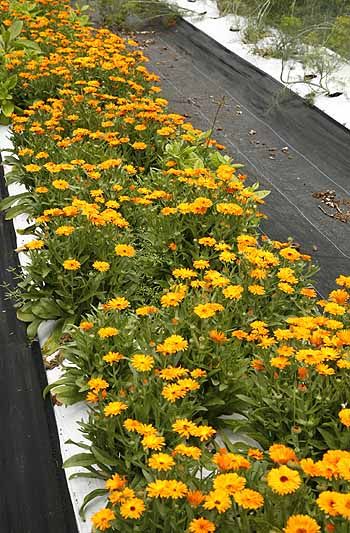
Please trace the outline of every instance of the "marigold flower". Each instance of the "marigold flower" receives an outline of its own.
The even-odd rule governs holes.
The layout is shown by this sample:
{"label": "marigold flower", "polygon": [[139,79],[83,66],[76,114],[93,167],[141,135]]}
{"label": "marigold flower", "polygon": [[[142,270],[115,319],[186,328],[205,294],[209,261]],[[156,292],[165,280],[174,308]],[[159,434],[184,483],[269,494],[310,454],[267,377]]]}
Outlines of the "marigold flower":
{"label": "marigold flower", "polygon": [[182,419],[177,419],[172,425],[172,429],[182,437],[187,438],[188,438],[193,435],[195,430],[197,426],[191,421],[186,418]]}
{"label": "marigold flower", "polygon": [[159,311],[157,307],[153,306],[144,306],[136,309],[136,314],[139,316],[147,316],[151,314],[157,313]]}
{"label": "marigold flower", "polygon": [[28,242],[24,245],[27,250],[32,250],[41,249],[43,248],[45,244],[43,240],[36,239]]}
{"label": "marigold flower", "polygon": [[103,327],[105,328],[100,328],[97,333],[99,336],[99,337],[103,339],[111,337],[116,335],[120,332],[119,331],[117,328],[111,327]]}
{"label": "marigold flower", "polygon": [[320,527],[314,519],[306,515],[300,515],[296,515],[290,516],[288,520],[285,528],[283,529],[284,533],[300,533],[301,530],[304,533],[317,533],[320,531]]}
{"label": "marigold flower", "polygon": [[119,415],[122,411],[126,410],[128,406],[124,403],[119,401],[114,401],[116,402],[111,402],[106,405],[104,409],[104,413],[106,417],[115,416]]}
{"label": "marigold flower", "polygon": [[164,453],[157,453],[159,454],[154,454],[150,457],[148,461],[148,465],[153,469],[160,471],[167,471],[171,469],[175,464],[175,462],[171,455]]}
{"label": "marigold flower", "polygon": [[346,427],[350,427],[350,409],[348,408],[344,408],[340,410],[338,414],[340,420]]}
{"label": "marigold flower", "polygon": [[141,442],[145,449],[146,448],[150,449],[159,450],[165,446],[165,441],[164,437],[152,434],[149,434],[144,436]]}
{"label": "marigold flower", "polygon": [[115,518],[115,514],[111,509],[107,508],[106,508],[99,511],[93,515],[91,519],[94,526],[101,531],[105,531],[105,530],[109,529],[111,523]]}
{"label": "marigold flower", "polygon": [[194,307],[194,313],[201,318],[206,319],[204,318],[209,318],[215,316],[216,313],[224,310],[224,308],[221,304],[215,303],[208,303],[204,304],[200,304]]}
{"label": "marigold flower", "polygon": [[188,346],[188,342],[182,336],[178,335],[172,335],[166,339],[163,343],[157,345],[156,351],[165,355],[168,355],[176,353],[180,351],[186,350]]}
{"label": "marigold flower", "polygon": [[139,498],[131,498],[122,503],[120,507],[120,512],[121,516],[125,519],[136,519],[140,518],[145,510],[145,505],[143,501]]}
{"label": "marigold flower", "polygon": [[143,142],[134,142],[131,146],[136,150],[143,150],[147,148],[147,144]]}
{"label": "marigold flower", "polygon": [[242,286],[238,285],[230,285],[223,289],[223,294],[226,298],[235,300],[239,300],[242,296],[242,294],[244,290]]}
{"label": "marigold flower", "polygon": [[131,357],[131,364],[137,371],[142,372],[147,372],[151,370],[154,365],[154,359],[153,357],[149,355],[140,354],[136,354]]}
{"label": "marigold flower", "polygon": [[267,475],[267,483],[270,488],[275,492],[280,495],[284,495],[293,493],[300,487],[301,483],[301,479],[299,473],[295,470],[293,470],[288,467],[283,465],[281,467],[270,470]]}
{"label": "marigold flower", "polygon": [[189,532],[192,533],[214,533],[216,529],[216,527],[214,523],[204,518],[196,518],[191,521],[189,525]]}
{"label": "marigold flower", "polygon": [[55,233],[59,236],[68,236],[72,234],[75,230],[76,229],[72,226],[59,226],[55,231]]}
{"label": "marigold flower", "polygon": [[135,256],[136,252],[134,247],[130,245],[123,244],[119,244],[115,246],[115,252],[117,256],[126,257],[131,257]]}
{"label": "marigold flower", "polygon": [[334,506],[335,511],[337,511],[339,515],[348,520],[350,520],[350,493],[345,493],[347,494],[338,494],[335,496],[336,500]]}
{"label": "marigold flower", "polygon": [[205,500],[205,496],[204,495],[201,491],[197,490],[192,490],[194,491],[188,491],[186,498],[189,504],[193,507],[198,507]]}
{"label": "marigold flower", "polygon": [[127,482],[125,477],[122,477],[117,473],[107,480],[105,485],[108,490],[111,491],[122,490],[125,486]]}
{"label": "marigold flower", "polygon": [[52,183],[53,187],[59,190],[66,190],[70,188],[69,184],[66,180],[60,179],[58,180],[54,180]]}
{"label": "marigold flower", "polygon": [[211,510],[216,509],[220,515],[221,514],[231,507],[231,502],[230,498],[228,494],[225,490],[219,489],[215,489],[208,494],[205,498],[205,502],[203,505],[204,509]]}
{"label": "marigold flower", "polygon": [[177,499],[185,497],[188,491],[187,486],[183,482],[175,480],[156,480],[150,483],[149,484],[146,490],[147,494],[150,498],[158,498],[156,497]]}
{"label": "marigold flower", "polygon": [[213,484],[215,489],[221,489],[227,492],[231,496],[235,493],[242,490],[245,486],[246,482],[246,479],[242,477],[235,473],[229,473],[225,474],[221,474],[217,475],[215,479]]}
{"label": "marigold flower", "polygon": [[93,267],[94,269],[99,271],[100,272],[106,272],[110,269],[110,265],[108,262],[102,261],[96,261],[93,263]]}
{"label": "marigold flower", "polygon": [[317,504],[321,510],[330,516],[336,516],[339,514],[338,513],[335,508],[335,504],[339,496],[339,493],[330,491],[325,491],[320,493],[316,501]]}
{"label": "marigold flower", "polygon": [[195,446],[188,446],[184,444],[180,444],[175,447],[173,451],[173,455],[179,455],[194,459],[195,460],[199,460],[202,454],[201,449]]}
{"label": "marigold flower", "polygon": [[258,492],[254,490],[250,489],[244,489],[234,493],[233,497],[237,504],[246,509],[251,509],[256,510],[263,506],[264,502],[263,496]]}
{"label": "marigold flower", "polygon": [[118,311],[123,310],[129,307],[130,303],[129,302],[126,298],[122,297],[117,297],[107,301],[106,303],[102,305],[102,308],[107,311],[114,310]]}
{"label": "marigold flower", "polygon": [[268,453],[271,459],[276,463],[284,465],[291,461],[296,463],[298,460],[294,450],[282,444],[275,444],[269,447]]}
{"label": "marigold flower", "polygon": [[83,331],[88,331],[93,328],[93,323],[88,321],[83,321],[79,324],[79,328]]}
{"label": "marigold flower", "polygon": [[264,453],[260,450],[256,448],[249,448],[248,451],[248,456],[251,457],[256,460],[262,460],[264,457]]}
{"label": "marigold flower", "polygon": [[73,259],[69,259],[64,261],[63,266],[65,270],[69,270],[74,271],[79,269],[81,265],[79,261]]}

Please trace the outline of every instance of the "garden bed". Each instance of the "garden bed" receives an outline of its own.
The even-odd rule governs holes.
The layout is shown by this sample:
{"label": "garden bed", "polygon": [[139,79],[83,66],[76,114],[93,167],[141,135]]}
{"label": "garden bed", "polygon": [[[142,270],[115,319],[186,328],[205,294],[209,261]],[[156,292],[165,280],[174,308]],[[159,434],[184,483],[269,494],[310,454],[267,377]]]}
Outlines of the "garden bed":
{"label": "garden bed", "polygon": [[[6,181],[21,184],[27,190],[3,204],[9,219],[24,213],[29,217],[31,239],[23,243],[25,274],[15,295],[19,318],[28,324],[29,337],[41,336],[46,320],[55,321],[55,330],[41,343],[46,364],[59,367],[62,378],[50,387],[56,401],[75,406],[70,413],[80,413],[78,403],[83,401],[89,416],[82,425],[81,453],[67,459],[65,467],[84,469],[81,479],[97,479],[105,487],[87,496],[86,504],[96,496],[104,497],[104,507],[91,517],[96,531],[229,532],[309,531],[347,531],[349,515],[349,439],[350,411],[346,406],[349,377],[349,277],[339,276],[330,297],[317,302],[312,280],[315,271],[310,258],[291,242],[282,242],[259,236],[260,210],[267,192],[247,182],[241,166],[226,156],[210,129],[206,134],[190,125],[181,115],[168,112],[155,77],[145,66],[146,60],[135,42],[81,25],[80,15],[62,1],[47,3],[43,0],[36,4],[39,13],[24,14],[18,5],[2,2],[8,26],[14,16],[25,20],[24,34],[41,45],[44,54],[33,59],[17,53],[8,55],[8,68],[19,73],[20,82],[15,93],[16,102],[26,108],[11,115],[15,157]],[[245,440],[229,439],[230,432],[247,435],[257,443],[252,449]]]}

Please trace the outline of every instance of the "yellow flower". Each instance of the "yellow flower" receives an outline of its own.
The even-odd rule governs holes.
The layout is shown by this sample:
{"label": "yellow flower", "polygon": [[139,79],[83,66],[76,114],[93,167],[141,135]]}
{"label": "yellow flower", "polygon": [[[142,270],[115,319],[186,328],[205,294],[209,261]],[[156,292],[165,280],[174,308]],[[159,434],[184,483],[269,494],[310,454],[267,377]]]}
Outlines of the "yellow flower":
{"label": "yellow flower", "polygon": [[196,518],[191,521],[189,525],[189,532],[192,533],[214,533],[216,529],[216,527],[214,523],[204,518]]}
{"label": "yellow flower", "polygon": [[147,144],[143,142],[134,142],[131,146],[136,150],[143,150],[147,148]]}
{"label": "yellow flower", "polygon": [[289,517],[285,528],[283,529],[284,533],[300,533],[301,531],[304,533],[317,533],[320,531],[320,527],[314,519],[306,515],[294,515]]}
{"label": "yellow flower", "polygon": [[164,437],[152,434],[146,434],[143,438],[141,442],[145,449],[146,448],[150,449],[159,450],[165,446],[165,441]]}
{"label": "yellow flower", "polygon": [[227,203],[218,203],[216,207],[218,212],[227,215],[239,216],[243,214],[243,209],[240,205],[233,203],[225,202]]}
{"label": "yellow flower", "polygon": [[221,304],[215,303],[209,303],[205,304],[200,304],[194,307],[194,313],[201,318],[206,319],[204,318],[209,318],[213,316],[218,312],[224,310],[224,308]]}
{"label": "yellow flower", "polygon": [[68,236],[72,234],[75,230],[76,229],[72,226],[59,226],[55,231],[55,233],[59,236]]}
{"label": "yellow flower", "polygon": [[264,295],[265,293],[265,288],[261,285],[258,284],[248,285],[248,290],[251,294],[256,295]]}
{"label": "yellow flower", "polygon": [[81,265],[79,261],[72,259],[67,259],[69,260],[65,260],[63,264],[64,269],[74,271],[79,269]]}
{"label": "yellow flower", "polygon": [[226,298],[230,299],[239,300],[241,297],[244,290],[242,286],[238,285],[230,285],[223,289],[223,294]]}
{"label": "yellow flower", "polygon": [[107,311],[114,310],[118,311],[123,310],[129,307],[129,302],[126,298],[122,297],[117,297],[107,301],[106,303],[102,305],[102,308]]}
{"label": "yellow flower", "polygon": [[267,476],[267,483],[270,488],[275,492],[280,495],[284,495],[293,493],[300,487],[301,483],[301,479],[299,473],[295,470],[293,470],[288,467],[283,465],[281,467],[270,470]]}
{"label": "yellow flower", "polygon": [[90,389],[96,392],[101,391],[99,390],[104,390],[109,387],[109,385],[107,381],[101,378],[92,378],[88,381],[88,385]]}
{"label": "yellow flower", "polygon": [[198,426],[193,430],[192,435],[199,438],[201,442],[203,442],[214,436],[216,432],[216,430],[209,426],[205,425],[200,425],[202,426]]}
{"label": "yellow flower", "polygon": [[269,450],[268,450],[270,458],[276,463],[281,464],[286,464],[290,461],[297,462],[297,458],[295,452],[290,448],[282,444],[275,444],[270,446]]}
{"label": "yellow flower", "polygon": [[221,489],[225,491],[230,495],[232,495],[237,492],[242,490],[245,486],[246,482],[246,479],[239,475],[235,473],[228,473],[226,474],[221,474],[217,475],[215,479],[213,484],[215,489]]}
{"label": "yellow flower", "polygon": [[147,316],[158,312],[158,308],[154,306],[144,306],[136,309],[136,314],[139,316]]}
{"label": "yellow flower", "polygon": [[35,192],[40,193],[38,194],[43,194],[47,193],[49,189],[45,186],[38,186],[37,188],[36,186]]}
{"label": "yellow flower", "polygon": [[186,268],[177,268],[172,271],[172,275],[177,278],[184,279],[188,279],[197,277],[198,274],[194,271],[190,269]]}
{"label": "yellow flower", "polygon": [[61,180],[54,180],[52,183],[53,187],[59,190],[65,190],[70,188],[69,183],[65,180],[59,179]]}
{"label": "yellow flower", "polygon": [[325,491],[320,493],[316,501],[316,502],[320,509],[330,516],[337,516],[338,514],[337,510],[335,509],[335,505],[337,500],[339,497],[339,493],[335,492],[327,491]]}
{"label": "yellow flower", "polygon": [[350,520],[350,493],[346,493],[348,494],[337,494],[335,497],[336,499],[334,507],[335,511],[336,511],[344,518],[348,520]]}
{"label": "yellow flower", "polygon": [[106,272],[110,269],[110,265],[108,262],[102,261],[96,261],[93,263],[93,267],[94,269],[99,271],[100,272]]}
{"label": "yellow flower", "polygon": [[150,483],[149,484],[146,490],[147,494],[150,498],[158,498],[156,497],[177,499],[182,498],[187,494],[188,490],[187,486],[183,482],[175,480],[156,480]]}
{"label": "yellow flower", "polygon": [[164,453],[157,453],[159,454],[154,454],[150,457],[148,461],[148,465],[153,469],[160,471],[167,471],[171,469],[175,464],[175,462],[171,455]]}
{"label": "yellow flower", "polygon": [[348,408],[344,408],[340,410],[338,414],[340,420],[346,427],[350,427],[350,409]]}
{"label": "yellow flower", "polygon": [[188,438],[193,435],[194,430],[196,429],[196,425],[191,421],[186,418],[182,419],[176,419],[176,420],[172,425],[172,429],[182,437],[187,438]]}
{"label": "yellow flower", "polygon": [[249,489],[244,489],[234,493],[233,496],[236,503],[245,509],[251,509],[256,510],[263,506],[264,502],[264,498],[259,492]]}
{"label": "yellow flower", "polygon": [[210,265],[209,261],[207,260],[194,260],[193,263],[194,268],[201,270],[209,267]]}
{"label": "yellow flower", "polygon": [[25,244],[25,248],[28,250],[32,250],[41,249],[43,248],[45,244],[44,241],[40,240],[33,240],[31,241],[30,241]]}
{"label": "yellow flower", "polygon": [[134,247],[130,245],[123,244],[119,244],[115,246],[115,252],[117,256],[126,257],[131,257],[135,256],[136,252]]}
{"label": "yellow flower", "polygon": [[120,512],[121,516],[125,519],[139,519],[145,510],[145,505],[143,501],[139,498],[132,498],[127,500],[121,504],[120,508]]}
{"label": "yellow flower", "polygon": [[83,321],[79,324],[79,328],[83,331],[87,331],[93,328],[93,323],[88,321]]}
{"label": "yellow flower", "polygon": [[104,413],[106,417],[119,415],[122,411],[126,410],[128,406],[124,403],[119,401],[114,401],[116,402],[111,402],[106,405],[104,409]]}
{"label": "yellow flower", "polygon": [[111,523],[115,518],[115,513],[110,509],[106,508],[99,511],[92,516],[92,522],[95,527],[101,531],[105,531],[105,530],[109,529]]}
{"label": "yellow flower", "polygon": [[230,498],[228,494],[225,490],[217,489],[210,492],[206,497],[203,506],[205,509],[210,510],[216,509],[220,515],[231,507],[231,502]]}
{"label": "yellow flower", "polygon": [[131,357],[131,364],[137,371],[142,372],[146,372],[151,370],[154,365],[154,359],[153,357],[149,355],[140,354],[136,354]]}
{"label": "yellow flower", "polygon": [[188,446],[184,444],[180,444],[175,447],[173,451],[173,455],[179,455],[191,458],[195,460],[199,460],[202,454],[201,449],[195,446]]}
{"label": "yellow flower", "polygon": [[119,332],[120,331],[116,328],[112,327],[103,327],[105,328],[100,328],[97,333],[99,336],[99,337],[103,339],[117,335]]}
{"label": "yellow flower", "polygon": [[163,343],[157,345],[156,351],[165,355],[173,354],[187,349],[188,343],[182,336],[178,335],[172,335],[166,339]]}

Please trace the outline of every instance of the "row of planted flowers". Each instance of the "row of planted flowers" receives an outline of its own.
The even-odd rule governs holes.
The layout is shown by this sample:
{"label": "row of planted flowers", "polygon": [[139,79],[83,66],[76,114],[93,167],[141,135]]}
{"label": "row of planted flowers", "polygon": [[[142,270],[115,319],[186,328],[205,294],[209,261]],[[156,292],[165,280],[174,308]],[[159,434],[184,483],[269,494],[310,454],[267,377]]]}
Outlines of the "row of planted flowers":
{"label": "row of planted flowers", "polygon": [[290,244],[259,237],[260,207],[267,193],[245,183],[245,177],[210,135],[192,127],[182,116],[166,111],[167,100],[159,96],[158,78],[145,67],[147,60],[134,40],[120,38],[107,30],[84,26],[85,19],[64,0],[0,1],[2,23],[9,28],[15,19],[25,22],[21,35],[40,46],[41,53],[16,48],[6,54],[6,69],[20,79],[15,98],[22,109],[11,116],[15,153],[7,182],[24,184],[27,191],[2,203],[9,218],[27,212],[32,222],[27,232],[35,236],[23,248],[29,259],[15,295],[19,318],[28,323],[28,335],[34,337],[42,321],[56,319],[56,328],[44,348],[50,354],[60,345],[57,361],[62,365],[62,378],[51,387],[62,403],[87,402],[90,416],[80,427],[90,443],[65,464],[85,468],[83,475],[105,479],[105,487],[87,496],[85,506],[96,496],[106,494],[107,505],[92,517],[94,531],[199,533],[203,532],[286,533],[348,532],[350,521],[350,410],[347,406],[350,360],[349,296],[350,277],[340,276],[328,299],[319,301],[311,284],[314,269],[309,258]]}

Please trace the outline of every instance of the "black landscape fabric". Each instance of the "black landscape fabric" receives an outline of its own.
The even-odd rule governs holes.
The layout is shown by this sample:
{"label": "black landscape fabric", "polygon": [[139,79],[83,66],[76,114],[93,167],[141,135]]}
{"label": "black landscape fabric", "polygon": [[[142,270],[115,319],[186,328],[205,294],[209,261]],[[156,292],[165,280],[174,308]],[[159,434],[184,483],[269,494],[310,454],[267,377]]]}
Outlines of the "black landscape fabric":
{"label": "black landscape fabric", "polygon": [[[76,533],[77,529],[63,469],[56,424],[52,407],[49,399],[43,401],[42,392],[47,383],[46,376],[38,343],[29,346],[24,325],[18,321],[12,303],[7,298],[7,290],[3,284],[15,288],[14,272],[19,268],[18,260],[14,251],[16,247],[16,239],[12,222],[5,221],[2,213],[0,219],[0,425],[0,461],[1,465],[0,500],[0,533]],[[0,198],[7,196],[2,167],[0,165]]]}
{"label": "black landscape fabric", "polygon": [[335,212],[312,195],[321,191],[334,191],[339,200],[350,200],[350,132],[316,108],[308,106],[302,99],[265,73],[230,51],[185,21],[180,21],[175,27],[137,36],[145,48],[144,52],[150,59],[148,67],[158,73],[162,80],[163,94],[169,101],[170,109],[187,115],[195,127],[208,130],[213,126],[214,118],[220,106],[213,137],[226,146],[227,151],[236,161],[244,164],[250,181],[259,181],[261,188],[271,190],[263,210],[268,216],[268,220],[262,222],[262,228],[271,238],[284,240],[290,237],[301,246],[303,252],[312,254],[315,263],[321,267],[317,277],[317,287],[322,297],[335,287],[334,280],[341,273],[350,273],[350,221],[345,223],[329,216]]}

